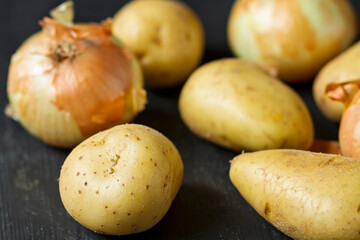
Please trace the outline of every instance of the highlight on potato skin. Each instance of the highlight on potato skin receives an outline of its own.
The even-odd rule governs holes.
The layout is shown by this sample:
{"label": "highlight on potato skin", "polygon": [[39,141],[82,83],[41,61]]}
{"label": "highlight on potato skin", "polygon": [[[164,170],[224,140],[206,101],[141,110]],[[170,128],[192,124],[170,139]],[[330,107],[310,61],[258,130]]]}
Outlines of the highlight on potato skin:
{"label": "highlight on potato skin", "polygon": [[279,149],[277,150],[269,150],[242,154],[238,156],[231,162],[230,175],[231,181],[248,203],[265,219],[281,231],[292,238],[306,240],[351,239],[359,239],[360,213],[360,160],[332,154],[323,154],[297,150]]}
{"label": "highlight on potato skin", "polygon": [[138,124],[122,124],[94,135],[81,143],[68,155],[61,169],[59,181],[59,188],[61,199],[67,211],[74,219],[85,227],[100,234],[115,235],[127,235],[146,231],[155,225],[165,216],[180,188],[182,183],[184,169],[182,159],[175,145],[166,137],[154,129]]}
{"label": "highlight on potato skin", "polygon": [[237,56],[260,64],[274,74],[279,76],[283,80],[292,83],[300,83],[312,81],[316,74],[324,64],[338,54],[355,40],[357,32],[357,25],[355,12],[349,1],[307,0],[293,0],[289,1],[277,0],[238,0],[233,5],[228,22],[228,40],[233,53]]}
{"label": "highlight on potato skin", "polygon": [[240,152],[244,150],[252,151],[277,148],[292,148],[309,150],[312,145],[314,138],[314,129],[312,119],[306,105],[297,93],[278,79],[272,77],[255,64],[235,58],[216,60],[206,64],[194,71],[184,85],[179,98],[179,110],[182,119],[189,129],[198,136],[221,146]]}

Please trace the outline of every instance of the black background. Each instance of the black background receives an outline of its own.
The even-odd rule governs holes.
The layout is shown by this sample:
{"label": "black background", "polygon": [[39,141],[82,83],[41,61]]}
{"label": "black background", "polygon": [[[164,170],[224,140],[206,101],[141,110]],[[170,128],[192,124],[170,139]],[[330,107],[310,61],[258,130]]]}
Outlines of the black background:
{"label": "black background", "polygon": [[[185,173],[182,187],[166,216],[154,227],[146,232],[130,236],[117,237],[98,235],[86,229],[72,219],[65,210],[60,199],[57,181],[62,163],[70,151],[53,148],[32,137],[16,122],[5,117],[2,111],[8,102],[6,92],[7,71],[11,56],[25,39],[40,29],[38,21],[62,1],[58,0],[18,0],[6,1],[2,0],[0,6],[0,161],[0,239],[153,239],[289,239],[259,216],[244,200],[231,183],[228,176],[229,162],[237,153],[222,148],[202,140],[193,135],[181,121],[177,107],[177,100],[181,87],[159,91],[148,91],[149,102],[145,110],[136,118],[135,122],[147,125],[156,129],[172,140],[179,150],[185,166]],[[215,59],[232,56],[227,44],[226,33],[226,23],[233,0],[186,0],[185,2],[197,12],[204,24],[206,35],[206,52],[202,63]],[[99,21],[111,16],[128,1],[98,0],[76,0],[75,5],[75,21],[85,22],[90,21]],[[311,84],[293,86],[306,102],[314,120],[316,137],[324,139],[337,139],[338,126],[326,120],[315,106],[311,93]],[[353,4],[360,13],[360,3],[354,0]]]}

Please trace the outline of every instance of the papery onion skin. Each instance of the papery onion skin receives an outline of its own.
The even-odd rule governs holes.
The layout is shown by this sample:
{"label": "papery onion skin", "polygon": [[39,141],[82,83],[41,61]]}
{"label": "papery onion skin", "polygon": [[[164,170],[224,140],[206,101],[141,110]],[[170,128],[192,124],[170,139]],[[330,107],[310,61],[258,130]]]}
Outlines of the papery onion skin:
{"label": "papery onion skin", "polygon": [[338,141],[330,140],[319,139],[315,139],[311,148],[310,151],[313,152],[325,153],[334,154],[340,155],[341,153],[340,146]]}
{"label": "papery onion skin", "polygon": [[328,61],[339,53],[345,48],[355,39],[357,31],[356,17],[353,8],[347,0],[334,1],[322,0],[239,0],[234,3],[228,22],[228,38],[230,47],[235,55],[258,63],[268,70],[272,74],[277,75],[285,81],[292,83],[310,82],[322,66]]}
{"label": "papery onion skin", "polygon": [[339,141],[342,154],[345,156],[356,158],[360,158],[360,91],[358,91],[347,104],[343,113],[340,124],[339,133]]}
{"label": "papery onion skin", "polygon": [[141,70],[135,58],[124,48],[115,44],[112,40],[110,21],[99,24],[77,24],[67,27],[50,18],[45,18],[42,23],[43,30],[26,40],[12,57],[9,69],[7,92],[10,104],[15,116],[28,131],[48,144],[63,148],[73,147],[86,138],[93,134],[118,124],[131,121],[139,111],[143,110],[146,100],[146,93],[143,89],[143,82]]}
{"label": "papery onion skin", "polygon": [[[360,81],[360,42],[357,43],[326,64],[321,70],[314,81],[313,88],[313,96],[318,107],[325,116],[332,121],[339,123],[343,112],[345,103],[350,96],[356,89],[349,89],[349,87],[356,88]],[[345,96],[341,99],[336,100],[331,97],[338,86],[338,88],[345,88]]]}

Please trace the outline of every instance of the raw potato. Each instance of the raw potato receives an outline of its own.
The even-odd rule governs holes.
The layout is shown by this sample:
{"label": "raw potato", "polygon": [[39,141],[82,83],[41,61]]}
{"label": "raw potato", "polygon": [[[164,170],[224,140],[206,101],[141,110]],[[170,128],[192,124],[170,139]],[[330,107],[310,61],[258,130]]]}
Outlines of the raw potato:
{"label": "raw potato", "polygon": [[[359,42],[325,65],[316,78],[313,85],[313,96],[318,107],[327,118],[335,122],[340,122],[341,117],[344,109],[344,103],[351,94],[359,88],[357,85],[360,81],[360,42]],[[340,87],[337,89],[345,92],[342,101],[331,100],[330,95],[334,95],[336,87]]]}
{"label": "raw potato", "polygon": [[225,147],[238,151],[247,150],[251,151],[276,148],[286,148],[309,149],[313,143],[314,133],[312,119],[303,101],[294,91],[279,80],[270,76],[254,64],[238,59],[222,59],[206,64],[195,71],[185,84],[180,94],[179,107],[182,119],[191,130],[200,137]]}
{"label": "raw potato", "polygon": [[164,217],[177,193],[182,183],[183,173],[183,164],[180,156],[175,146],[164,136],[158,132],[148,127],[135,124],[126,124],[117,126],[93,136],[83,142],[72,151],[65,161],[61,170],[59,187],[62,201],[66,209],[73,218],[84,226],[98,233],[114,235],[122,235],[142,232],[152,227]]}
{"label": "raw potato", "polygon": [[344,157],[338,155],[315,153],[297,150],[268,150],[251,153],[241,154],[232,161],[230,172],[231,181],[250,205],[264,218],[287,235],[295,239],[327,240],[332,239],[360,239],[360,160]]}
{"label": "raw potato", "polygon": [[138,57],[144,72],[146,86],[153,88],[164,88],[176,86],[185,81],[187,77],[200,62],[204,51],[204,32],[202,24],[195,12],[182,2],[169,0],[148,0],[144,1],[131,1],[115,14],[112,27],[113,33]]}

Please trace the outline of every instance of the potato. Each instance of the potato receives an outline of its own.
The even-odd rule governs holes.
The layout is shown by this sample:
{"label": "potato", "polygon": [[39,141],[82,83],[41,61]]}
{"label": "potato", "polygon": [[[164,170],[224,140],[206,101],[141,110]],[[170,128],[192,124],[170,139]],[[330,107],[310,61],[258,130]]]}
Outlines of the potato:
{"label": "potato", "polygon": [[325,154],[296,150],[267,150],[251,153],[241,154],[232,161],[230,172],[231,181],[250,205],[264,218],[285,234],[295,239],[327,240],[332,239],[360,239],[360,164],[359,160],[331,154]]}
{"label": "potato", "polygon": [[268,75],[254,64],[238,59],[222,59],[206,64],[195,71],[186,82],[180,94],[179,105],[180,114],[185,123],[197,136],[236,151],[247,150],[251,151],[276,148],[288,148],[309,149],[313,143],[314,133],[312,119],[304,102],[294,91],[279,80]]}
{"label": "potato", "polygon": [[168,210],[181,185],[183,176],[183,163],[177,150],[170,140],[158,132],[148,127],[135,124],[127,124],[117,126],[88,138],[74,149],[67,158],[62,166],[59,183],[61,199],[66,209],[73,218],[85,227],[102,234],[121,235],[136,233],[149,229],[162,219]]}
{"label": "potato", "polygon": [[202,24],[196,13],[185,4],[179,1],[166,0],[149,0],[145,1],[131,1],[116,13],[113,20],[113,34],[117,37],[138,57],[144,72],[146,86],[153,88],[166,88],[175,86],[185,81],[187,77],[200,62],[204,51],[204,32]]}
{"label": "potato", "polygon": [[[360,42],[359,42],[328,63],[320,72],[316,78],[313,85],[313,96],[318,107],[327,118],[335,122],[340,122],[341,117],[344,109],[344,103],[353,93],[359,89],[360,69]],[[343,96],[339,96],[340,93]],[[337,97],[337,100],[333,99]]]}

